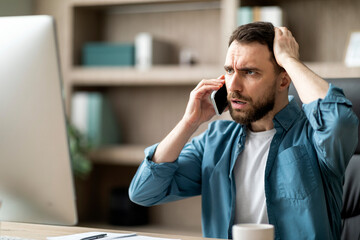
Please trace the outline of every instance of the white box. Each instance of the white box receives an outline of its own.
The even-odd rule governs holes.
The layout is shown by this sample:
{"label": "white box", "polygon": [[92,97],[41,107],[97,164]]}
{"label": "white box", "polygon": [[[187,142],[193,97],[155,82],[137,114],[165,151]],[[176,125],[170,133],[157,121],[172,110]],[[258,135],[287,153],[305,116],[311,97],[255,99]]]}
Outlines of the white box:
{"label": "white box", "polygon": [[160,40],[154,38],[151,34],[147,33],[139,33],[135,39],[135,66],[140,69],[148,69],[155,65],[176,64],[175,50],[173,45],[165,41]]}

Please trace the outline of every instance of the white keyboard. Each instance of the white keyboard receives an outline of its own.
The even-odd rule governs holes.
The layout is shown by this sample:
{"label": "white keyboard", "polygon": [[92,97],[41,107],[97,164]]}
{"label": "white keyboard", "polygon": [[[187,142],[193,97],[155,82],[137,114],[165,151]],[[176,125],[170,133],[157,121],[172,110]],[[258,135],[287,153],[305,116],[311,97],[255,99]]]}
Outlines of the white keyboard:
{"label": "white keyboard", "polygon": [[9,236],[0,236],[0,240],[31,240],[33,239],[24,238]]}

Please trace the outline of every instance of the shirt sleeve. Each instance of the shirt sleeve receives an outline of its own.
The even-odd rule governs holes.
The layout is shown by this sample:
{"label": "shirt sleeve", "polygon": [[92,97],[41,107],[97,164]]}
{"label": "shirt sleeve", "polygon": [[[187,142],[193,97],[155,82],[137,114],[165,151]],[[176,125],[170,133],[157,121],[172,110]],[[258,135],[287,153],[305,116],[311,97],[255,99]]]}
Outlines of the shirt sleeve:
{"label": "shirt sleeve", "polygon": [[205,132],[199,136],[194,138],[191,142],[187,143],[176,161],[171,163],[153,163],[152,158],[158,145],[158,143],[145,149],[145,158],[139,167],[129,187],[129,196],[132,201],[140,205],[149,206],[181,199],[187,197],[201,194],[201,168],[204,145]]}
{"label": "shirt sleeve", "polygon": [[356,148],[358,141],[358,119],[352,109],[352,104],[345,96],[342,90],[330,84],[328,92],[324,99],[319,99],[303,106],[304,111],[314,132],[312,137],[320,162],[320,166],[324,169],[342,178],[347,165]]}

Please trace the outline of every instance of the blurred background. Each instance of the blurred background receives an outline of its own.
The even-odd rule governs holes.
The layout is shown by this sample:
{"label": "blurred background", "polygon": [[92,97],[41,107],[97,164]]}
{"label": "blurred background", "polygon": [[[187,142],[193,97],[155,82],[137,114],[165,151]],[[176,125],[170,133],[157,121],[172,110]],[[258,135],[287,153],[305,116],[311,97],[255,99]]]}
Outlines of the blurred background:
{"label": "blurred background", "polygon": [[[202,78],[218,78],[224,71],[222,65],[226,54],[228,38],[237,25],[255,21],[271,21],[276,26],[288,26],[299,43],[301,59],[313,70],[323,77],[360,77],[360,66],[345,64],[350,38],[360,30],[358,15],[360,11],[360,0],[197,0],[193,1],[175,0],[0,0],[0,16],[44,14],[53,16],[56,22],[70,135],[73,139],[72,152],[78,202],[79,226],[91,226],[179,234],[201,236],[201,197],[195,197],[177,202],[149,208],[143,208],[130,203],[127,197],[127,189],[133,175],[144,157],[144,148],[159,141],[173,128],[184,112],[189,93]],[[359,48],[359,43],[351,43],[352,49]],[[207,128],[206,123],[195,135]],[[225,113],[220,119],[230,119]]]}

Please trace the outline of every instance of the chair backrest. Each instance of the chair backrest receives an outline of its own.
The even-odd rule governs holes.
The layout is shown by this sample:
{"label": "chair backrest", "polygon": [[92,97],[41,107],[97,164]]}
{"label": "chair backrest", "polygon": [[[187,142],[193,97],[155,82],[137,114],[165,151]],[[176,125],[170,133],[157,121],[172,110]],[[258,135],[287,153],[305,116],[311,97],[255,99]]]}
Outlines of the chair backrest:
{"label": "chair backrest", "polygon": [[350,240],[354,239],[356,240],[360,240],[360,155],[357,154],[352,157],[346,170],[344,183],[343,188],[343,206],[341,214],[343,221],[342,240]]}
{"label": "chair backrest", "polygon": [[[351,159],[345,173],[345,178],[343,188],[343,206],[341,214],[343,221],[343,226],[341,238],[343,240],[360,240],[360,140],[359,142],[354,155]],[[360,78],[334,78],[325,80],[344,90],[345,96],[353,103],[353,110],[360,120]],[[289,94],[294,96],[300,106],[301,102],[297,93],[293,85],[290,85]],[[358,131],[358,136],[360,136],[360,127]]]}

